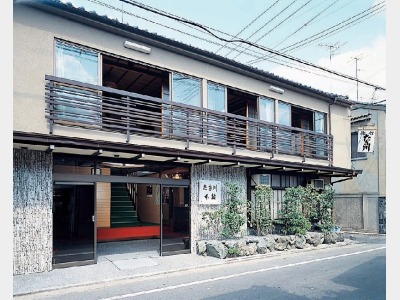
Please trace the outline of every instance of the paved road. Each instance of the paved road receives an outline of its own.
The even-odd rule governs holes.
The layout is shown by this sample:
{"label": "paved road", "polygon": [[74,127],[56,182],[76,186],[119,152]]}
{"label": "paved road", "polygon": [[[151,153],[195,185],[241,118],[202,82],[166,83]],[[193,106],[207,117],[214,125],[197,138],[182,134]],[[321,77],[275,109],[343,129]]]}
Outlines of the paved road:
{"label": "paved road", "polygon": [[386,250],[385,237],[377,237],[363,238],[363,243],[340,247],[328,248],[315,251],[294,253],[251,260],[241,261],[221,266],[216,266],[150,277],[116,281],[104,284],[73,288],[26,296],[14,297],[14,299],[102,299],[106,300],[119,299],[223,299],[350,299],[386,299]]}

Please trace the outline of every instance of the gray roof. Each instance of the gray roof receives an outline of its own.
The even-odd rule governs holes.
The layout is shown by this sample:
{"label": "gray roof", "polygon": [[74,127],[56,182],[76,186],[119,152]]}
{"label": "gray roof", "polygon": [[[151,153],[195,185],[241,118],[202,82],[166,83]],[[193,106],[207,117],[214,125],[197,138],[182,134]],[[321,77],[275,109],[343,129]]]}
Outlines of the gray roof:
{"label": "gray roof", "polygon": [[252,67],[216,54],[166,37],[140,29],[131,25],[122,23],[116,19],[109,18],[107,15],[100,15],[93,11],[88,11],[81,7],[75,7],[70,2],[64,3],[60,0],[42,0],[40,1],[28,1],[22,2],[36,8],[96,27],[119,34],[130,36],[152,45],[167,49],[171,51],[213,64],[245,75],[251,77],[277,84],[290,89],[317,97],[326,101],[331,101],[344,106],[350,106],[355,103],[351,101],[346,96],[330,93],[280,77],[264,70]]}

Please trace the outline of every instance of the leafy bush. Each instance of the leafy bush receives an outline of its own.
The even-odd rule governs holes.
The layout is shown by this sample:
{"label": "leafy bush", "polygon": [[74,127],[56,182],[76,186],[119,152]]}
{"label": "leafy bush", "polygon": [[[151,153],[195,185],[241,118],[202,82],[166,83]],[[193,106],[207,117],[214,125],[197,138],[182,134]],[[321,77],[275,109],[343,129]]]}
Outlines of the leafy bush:
{"label": "leafy bush", "polygon": [[221,222],[222,214],[222,209],[219,209],[214,211],[204,212],[202,214],[202,220],[204,221],[204,225],[202,227],[202,232],[205,237],[209,239],[218,239],[220,236],[222,226]]}
{"label": "leafy bush", "polygon": [[331,231],[335,226],[333,222],[333,218],[334,198],[334,190],[332,186],[330,185],[326,185],[324,190],[323,191],[320,195],[320,218],[321,222],[320,227],[322,232],[326,233]]}
{"label": "leafy bush", "polygon": [[302,201],[302,212],[305,217],[311,221],[312,220],[319,220],[320,218],[320,195],[311,185],[307,185],[304,189],[304,197]]}
{"label": "leafy bush", "polygon": [[230,257],[235,257],[240,256],[240,252],[239,249],[235,248],[230,248],[229,247],[227,256]]}
{"label": "leafy bush", "polygon": [[226,184],[227,194],[227,198],[223,207],[222,210],[221,220],[223,229],[221,235],[226,238],[231,238],[236,236],[240,234],[241,228],[246,222],[245,207],[246,209],[246,202],[243,198],[243,191],[237,183],[231,182]]}
{"label": "leafy bush", "polygon": [[286,188],[285,193],[283,198],[282,207],[278,214],[280,219],[276,222],[284,227],[280,230],[285,234],[304,234],[311,229],[311,224],[309,219],[304,216],[301,210],[301,206],[306,196],[305,188],[300,186],[296,187]]}
{"label": "leafy bush", "polygon": [[268,185],[257,185],[255,188],[255,194],[254,192],[255,198],[253,202],[249,202],[249,210],[252,212],[251,217],[250,224],[255,228],[257,235],[265,235],[272,232],[274,226],[272,222],[270,207],[270,204],[273,198],[273,192],[272,188]]}

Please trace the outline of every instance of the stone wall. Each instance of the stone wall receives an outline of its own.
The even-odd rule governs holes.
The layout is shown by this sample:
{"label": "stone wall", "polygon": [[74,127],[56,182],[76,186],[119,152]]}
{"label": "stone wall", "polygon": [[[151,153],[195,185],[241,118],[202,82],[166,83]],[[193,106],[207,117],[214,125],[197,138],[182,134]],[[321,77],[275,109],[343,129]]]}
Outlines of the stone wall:
{"label": "stone wall", "polygon": [[14,149],[13,152],[13,275],[49,271],[52,269],[52,166],[52,155],[41,151],[34,151],[22,149]]}
{"label": "stone wall", "polygon": [[[220,166],[198,165],[199,166],[194,165],[191,169],[191,250],[194,254],[196,250],[196,241],[197,241],[203,238],[210,238],[208,237],[204,237],[203,226],[205,225],[202,219],[203,212],[216,210],[221,207],[218,205],[199,205],[199,180],[212,180],[221,181],[222,194],[221,195],[223,204],[226,200],[226,193],[225,184],[229,182],[235,182],[243,189],[243,199],[247,200],[247,180],[245,168],[237,167],[224,167]],[[247,230],[247,224],[245,223],[243,227],[243,233],[245,234]]]}
{"label": "stone wall", "polygon": [[257,236],[250,236],[243,238],[232,240],[203,240],[197,242],[196,253],[199,255],[216,257],[222,259],[233,257],[248,256],[259,254],[264,254],[276,251],[285,251],[295,249],[306,249],[312,247],[317,247],[322,244],[326,244],[330,245],[340,243],[343,245],[351,243],[351,240],[345,239],[343,233],[336,233],[332,232],[328,233],[313,232],[309,232],[304,235],[295,235],[281,236],[277,235]]}

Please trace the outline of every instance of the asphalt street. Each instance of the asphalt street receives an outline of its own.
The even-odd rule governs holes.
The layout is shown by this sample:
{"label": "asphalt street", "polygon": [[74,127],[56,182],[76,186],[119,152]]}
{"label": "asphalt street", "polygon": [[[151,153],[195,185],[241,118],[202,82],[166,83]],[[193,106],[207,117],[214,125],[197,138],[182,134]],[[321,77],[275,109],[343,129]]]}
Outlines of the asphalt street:
{"label": "asphalt street", "polygon": [[386,299],[386,236],[357,236],[359,242],[340,247],[326,247],[316,251],[305,251],[283,253],[267,256],[261,256],[256,259],[237,260],[221,264],[210,264],[201,268],[189,268],[185,270],[141,276],[82,286],[73,287],[18,296],[13,299],[102,299],[106,300],[119,299],[252,299]]}

